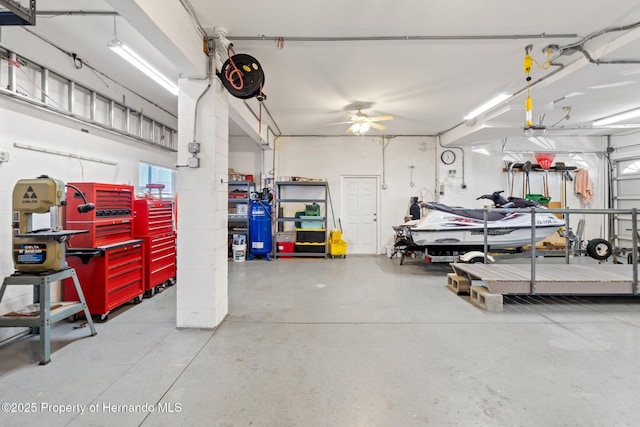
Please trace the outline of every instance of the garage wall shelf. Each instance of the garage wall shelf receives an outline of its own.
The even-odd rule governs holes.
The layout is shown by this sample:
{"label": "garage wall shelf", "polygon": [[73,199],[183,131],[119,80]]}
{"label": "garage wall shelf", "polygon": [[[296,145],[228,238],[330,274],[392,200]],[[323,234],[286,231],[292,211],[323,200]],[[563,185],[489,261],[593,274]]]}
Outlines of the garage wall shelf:
{"label": "garage wall shelf", "polygon": [[[290,257],[294,256],[315,257],[326,257],[327,251],[326,226],[327,222],[326,218],[328,190],[327,183],[323,181],[306,182],[302,181],[276,181],[276,192],[275,206],[277,231],[281,232],[287,229],[295,228],[296,238],[293,252],[280,250],[283,246],[276,241],[273,246],[275,248],[274,257]],[[305,206],[311,204],[318,204],[321,215],[313,216],[298,215]],[[287,249],[291,245],[285,245]],[[281,233],[276,233],[276,237]]]}
{"label": "garage wall shelf", "polygon": [[[255,191],[255,183],[250,181],[230,181],[228,184],[228,230],[229,242],[234,234],[241,234],[246,236],[247,242],[249,238],[249,204],[251,197],[251,193]],[[231,256],[231,243],[229,243],[229,256]]]}

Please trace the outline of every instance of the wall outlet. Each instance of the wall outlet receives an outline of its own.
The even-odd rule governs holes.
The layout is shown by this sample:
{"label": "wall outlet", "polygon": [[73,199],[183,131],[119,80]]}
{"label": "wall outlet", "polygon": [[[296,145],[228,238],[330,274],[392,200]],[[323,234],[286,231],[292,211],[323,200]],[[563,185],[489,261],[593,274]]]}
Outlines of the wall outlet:
{"label": "wall outlet", "polygon": [[199,168],[199,158],[195,157],[189,157],[187,160],[187,166],[190,168]]}
{"label": "wall outlet", "polygon": [[9,153],[8,151],[4,149],[0,149],[0,162],[8,162],[9,160]]}

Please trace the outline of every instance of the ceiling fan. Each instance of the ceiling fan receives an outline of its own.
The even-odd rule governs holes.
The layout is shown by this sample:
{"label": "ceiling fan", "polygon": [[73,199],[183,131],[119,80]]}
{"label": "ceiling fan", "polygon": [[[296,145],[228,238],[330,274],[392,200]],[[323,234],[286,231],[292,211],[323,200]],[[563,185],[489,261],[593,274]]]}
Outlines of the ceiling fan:
{"label": "ceiling fan", "polygon": [[358,135],[362,135],[367,132],[371,127],[379,130],[385,130],[387,127],[375,122],[381,121],[392,120],[395,118],[391,115],[371,117],[361,111],[361,108],[357,108],[357,112],[348,114],[349,120],[344,122],[331,123],[331,125],[340,124],[348,124],[352,125],[345,131]]}

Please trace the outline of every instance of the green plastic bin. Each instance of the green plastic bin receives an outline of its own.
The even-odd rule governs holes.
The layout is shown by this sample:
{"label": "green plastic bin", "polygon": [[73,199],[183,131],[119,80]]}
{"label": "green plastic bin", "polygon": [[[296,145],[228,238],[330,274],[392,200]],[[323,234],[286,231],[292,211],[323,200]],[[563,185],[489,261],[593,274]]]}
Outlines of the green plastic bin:
{"label": "green plastic bin", "polygon": [[551,198],[552,197],[545,197],[544,195],[540,194],[526,194],[525,197],[527,199],[533,201],[542,205],[546,205],[550,202]]}

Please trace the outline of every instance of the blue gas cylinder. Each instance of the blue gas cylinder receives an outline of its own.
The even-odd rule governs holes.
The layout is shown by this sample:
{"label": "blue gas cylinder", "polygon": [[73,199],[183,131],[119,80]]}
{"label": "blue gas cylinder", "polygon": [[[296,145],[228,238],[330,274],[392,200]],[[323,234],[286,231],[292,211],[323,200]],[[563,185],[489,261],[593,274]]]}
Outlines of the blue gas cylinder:
{"label": "blue gas cylinder", "polygon": [[249,259],[253,259],[256,256],[264,256],[269,261],[272,248],[272,220],[271,222],[272,211],[271,207],[267,201],[259,200],[251,200],[249,207],[249,232],[250,236],[249,247]]}

